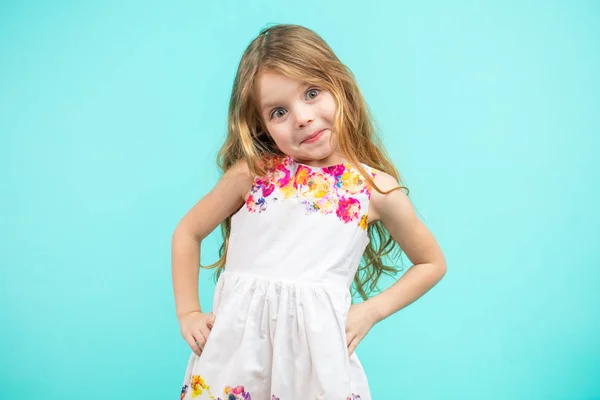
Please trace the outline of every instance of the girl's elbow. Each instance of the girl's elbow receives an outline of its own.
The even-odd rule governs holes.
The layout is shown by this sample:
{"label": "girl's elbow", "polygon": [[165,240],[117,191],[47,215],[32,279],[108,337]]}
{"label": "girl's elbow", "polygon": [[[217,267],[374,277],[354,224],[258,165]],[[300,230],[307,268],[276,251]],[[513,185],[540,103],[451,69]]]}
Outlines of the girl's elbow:
{"label": "girl's elbow", "polygon": [[442,279],[445,275],[447,271],[447,265],[444,259],[439,261],[431,263],[436,267],[436,271],[438,272],[439,279]]}

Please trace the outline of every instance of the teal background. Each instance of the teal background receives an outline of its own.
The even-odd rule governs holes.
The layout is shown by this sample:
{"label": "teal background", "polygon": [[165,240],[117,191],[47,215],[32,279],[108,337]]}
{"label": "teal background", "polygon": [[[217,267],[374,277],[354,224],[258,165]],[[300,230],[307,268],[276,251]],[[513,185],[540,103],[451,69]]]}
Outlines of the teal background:
{"label": "teal background", "polygon": [[[415,303],[374,327],[357,351],[368,374],[374,399],[600,399],[600,258],[598,254],[600,143],[600,1],[559,1],[287,2],[111,1],[4,1],[0,3],[0,324],[0,399],[177,399],[190,350],[179,334],[170,280],[170,238],[177,221],[219,178],[214,157],[225,135],[228,99],[237,63],[246,45],[269,23],[299,23],[317,31],[354,72],[381,129],[387,148],[404,178],[420,216],[435,234],[448,258],[448,273],[439,285]],[[202,264],[215,261],[221,233],[216,230],[202,245]],[[201,271],[202,306],[210,310],[214,283],[211,272]]]}

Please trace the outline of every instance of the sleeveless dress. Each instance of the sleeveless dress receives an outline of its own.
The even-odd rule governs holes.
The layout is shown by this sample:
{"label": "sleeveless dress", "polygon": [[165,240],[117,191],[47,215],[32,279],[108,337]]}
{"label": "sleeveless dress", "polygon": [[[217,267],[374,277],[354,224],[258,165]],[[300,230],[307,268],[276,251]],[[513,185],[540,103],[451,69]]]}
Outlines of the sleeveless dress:
{"label": "sleeveless dress", "polygon": [[[250,194],[245,203],[233,216],[225,267],[215,286],[213,309],[216,319],[201,356],[192,352],[185,373],[180,399],[253,400],[370,400],[368,381],[356,353],[348,356],[345,328],[347,315],[351,302],[350,288],[365,248],[369,242],[367,231],[367,214],[372,187],[349,162],[326,167],[313,167],[296,162],[292,157],[280,155],[272,157],[264,177],[255,177]],[[365,170],[373,177],[378,171],[362,163]]]}

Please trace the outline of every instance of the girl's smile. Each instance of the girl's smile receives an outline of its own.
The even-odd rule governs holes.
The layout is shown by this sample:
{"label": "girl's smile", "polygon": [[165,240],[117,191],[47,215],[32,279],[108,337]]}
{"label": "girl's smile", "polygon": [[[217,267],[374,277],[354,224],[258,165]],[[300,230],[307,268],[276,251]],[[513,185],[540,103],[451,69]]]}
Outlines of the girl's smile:
{"label": "girl's smile", "polygon": [[305,144],[308,144],[313,143],[317,141],[322,137],[325,130],[326,129],[321,129],[323,130],[316,131],[318,132],[310,136],[301,143]]}

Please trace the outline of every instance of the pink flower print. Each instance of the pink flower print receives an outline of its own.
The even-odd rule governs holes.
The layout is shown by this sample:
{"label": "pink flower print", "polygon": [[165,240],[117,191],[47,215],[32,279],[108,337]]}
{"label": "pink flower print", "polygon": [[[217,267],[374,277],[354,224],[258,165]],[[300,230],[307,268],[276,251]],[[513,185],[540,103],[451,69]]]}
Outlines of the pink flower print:
{"label": "pink flower print", "polygon": [[276,395],[272,395],[272,399],[270,400],[280,400],[280,398],[275,396]]}
{"label": "pink flower print", "polygon": [[265,200],[263,197],[259,197],[257,200],[251,193],[246,201],[246,205],[249,212],[261,212],[265,210],[266,208]]}
{"label": "pink flower print", "polygon": [[272,193],[272,188],[270,191],[264,189],[270,186],[273,186],[272,183],[267,180],[259,179],[261,178],[256,178],[255,182],[252,187],[251,191],[254,193],[261,191],[264,197],[268,196],[269,195],[264,193],[268,192],[270,194],[271,191]]}
{"label": "pink flower print", "polygon": [[338,208],[336,212],[337,216],[346,223],[355,220],[359,218],[360,208],[360,202],[355,198],[349,197],[351,198],[340,197],[338,204]]}
{"label": "pink flower print", "polygon": [[260,179],[256,179],[256,180],[252,187],[251,192],[249,196],[246,201],[246,206],[250,212],[261,212],[266,210],[266,202],[265,198],[269,196],[273,191],[275,187],[272,182]]}
{"label": "pink flower print", "polygon": [[238,386],[236,387],[231,389],[231,393],[236,394],[234,395],[239,395],[243,393],[244,391],[244,387],[242,386]]}
{"label": "pink flower print", "polygon": [[277,183],[277,187],[282,187],[287,186],[291,178],[290,173],[290,171],[286,166],[284,163],[278,165],[276,170],[275,173],[275,180]]}
{"label": "pink flower print", "polygon": [[250,193],[246,201],[246,204],[249,210],[251,211],[255,211],[254,208],[255,201],[253,196],[252,193]]}
{"label": "pink flower print", "polygon": [[250,393],[249,393],[244,390],[244,386],[237,386],[232,388],[232,387],[227,386],[224,391],[225,394],[228,395],[227,400],[251,400],[251,398]]}
{"label": "pink flower print", "polygon": [[275,187],[275,186],[272,182],[268,182],[268,183],[263,184],[262,191],[263,197],[268,197],[273,191]]}
{"label": "pink flower print", "polygon": [[327,167],[323,169],[324,172],[333,176],[333,177],[337,177],[342,175],[346,169],[345,164],[341,164],[339,165],[338,165]]}
{"label": "pink flower print", "polygon": [[255,182],[253,186],[253,190],[255,190],[263,185],[265,181],[259,178],[256,178]]}

